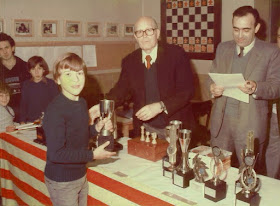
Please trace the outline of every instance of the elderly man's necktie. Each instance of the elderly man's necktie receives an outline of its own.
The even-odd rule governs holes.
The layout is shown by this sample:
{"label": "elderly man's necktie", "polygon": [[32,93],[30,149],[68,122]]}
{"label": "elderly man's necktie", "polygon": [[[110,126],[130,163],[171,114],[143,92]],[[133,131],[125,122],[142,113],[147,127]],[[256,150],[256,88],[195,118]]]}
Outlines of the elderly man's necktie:
{"label": "elderly man's necktie", "polygon": [[145,59],[146,59],[147,63],[147,69],[150,69],[151,65],[151,61],[152,59],[150,55],[147,55]]}

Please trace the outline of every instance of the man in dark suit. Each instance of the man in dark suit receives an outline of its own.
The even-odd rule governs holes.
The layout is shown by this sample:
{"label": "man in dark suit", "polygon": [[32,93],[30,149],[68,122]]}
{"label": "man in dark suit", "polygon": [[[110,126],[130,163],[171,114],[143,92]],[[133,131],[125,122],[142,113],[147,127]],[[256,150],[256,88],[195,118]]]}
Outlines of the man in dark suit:
{"label": "man in dark suit", "polygon": [[[272,107],[268,110],[271,112],[270,124],[269,133],[268,145],[266,149],[266,162],[267,176],[274,178],[280,179],[280,133],[279,135],[280,127],[280,99],[278,99],[269,102]],[[277,44],[280,49],[280,27],[279,25],[277,32]]]}
{"label": "man in dark suit", "polygon": [[280,51],[275,45],[259,40],[255,36],[260,27],[259,20],[259,15],[258,11],[250,6],[243,6],[234,11],[232,20],[234,41],[230,41],[222,43],[218,46],[215,59],[210,72],[215,73],[222,73],[226,74],[237,73],[242,73],[246,81],[244,85],[239,86],[239,89],[246,94],[249,94],[249,103],[245,103],[229,97],[223,96],[224,88],[212,82],[210,86],[210,91],[214,98],[215,98],[211,114],[211,144],[216,145],[226,150],[236,153],[240,165],[242,161],[241,150],[246,148],[246,138],[250,130],[252,130],[256,139],[255,151],[260,153],[258,160],[262,160],[262,150],[266,136],[268,115],[268,99],[272,99],[279,98],[280,78]]}
{"label": "man in dark suit", "polygon": [[[183,126],[190,129],[192,125],[192,115],[189,102],[194,94],[194,86],[193,75],[190,66],[190,61],[185,51],[181,47],[173,45],[162,45],[157,42],[160,36],[160,31],[155,20],[150,17],[142,17],[137,20],[134,27],[135,31],[134,36],[140,48],[136,50],[124,58],[122,62],[122,70],[118,82],[107,95],[107,98],[115,100],[117,105],[121,105],[125,99],[126,95],[130,93],[133,104],[133,113],[134,135],[140,135],[140,126],[143,124],[148,131],[157,133],[163,139],[165,135],[165,128],[171,120],[179,120],[183,122]],[[90,111],[94,111],[93,107]]]}

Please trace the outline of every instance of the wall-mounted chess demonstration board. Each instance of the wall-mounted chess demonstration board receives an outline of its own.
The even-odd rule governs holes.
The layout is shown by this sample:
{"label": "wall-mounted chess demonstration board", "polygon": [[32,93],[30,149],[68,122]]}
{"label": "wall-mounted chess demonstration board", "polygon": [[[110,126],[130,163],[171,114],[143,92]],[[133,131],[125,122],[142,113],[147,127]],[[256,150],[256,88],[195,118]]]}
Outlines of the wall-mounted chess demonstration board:
{"label": "wall-mounted chess demonstration board", "polygon": [[171,44],[175,44],[183,47],[185,51],[189,54],[190,58],[195,59],[214,59],[215,55],[215,51],[218,44],[221,40],[221,0],[161,0],[161,37],[164,42]]}

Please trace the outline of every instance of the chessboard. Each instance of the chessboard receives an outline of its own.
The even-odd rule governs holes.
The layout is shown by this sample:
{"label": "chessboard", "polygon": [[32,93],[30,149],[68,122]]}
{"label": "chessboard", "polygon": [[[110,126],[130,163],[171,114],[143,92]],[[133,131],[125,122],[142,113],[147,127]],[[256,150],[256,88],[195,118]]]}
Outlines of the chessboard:
{"label": "chessboard", "polygon": [[184,48],[184,50],[190,54],[191,58],[206,59],[213,59],[215,55],[215,50],[221,38],[220,37],[221,24],[219,11],[221,6],[221,0],[162,0],[162,29],[164,34],[163,36],[168,44],[173,44],[178,45]]}

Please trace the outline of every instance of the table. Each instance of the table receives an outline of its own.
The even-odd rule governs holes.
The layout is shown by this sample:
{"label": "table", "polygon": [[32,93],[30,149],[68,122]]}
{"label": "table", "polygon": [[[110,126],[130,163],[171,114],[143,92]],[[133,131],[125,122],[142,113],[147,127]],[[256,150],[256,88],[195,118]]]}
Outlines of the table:
{"label": "table", "polygon": [[[161,205],[159,206],[169,205],[234,205],[234,182],[238,176],[236,168],[230,168],[226,181],[228,185],[227,198],[216,203],[204,198],[202,193],[189,188],[183,189],[172,184],[171,179],[162,176],[161,161],[153,162],[127,154],[127,142],[128,138],[122,138],[118,141],[124,145],[124,149],[119,152],[117,156],[111,159],[94,161],[88,164],[88,168],[87,176],[89,183],[89,192],[88,205]],[[36,135],[33,131],[21,131],[21,134],[14,133],[12,134],[1,133],[0,136],[1,183],[3,200],[3,205],[47,205],[51,204],[48,193],[44,183],[44,178],[43,171],[45,166],[46,152],[46,147],[32,142]],[[259,175],[262,181],[262,187],[259,193],[261,197],[261,205],[275,205],[275,201],[280,193],[280,181]]]}

